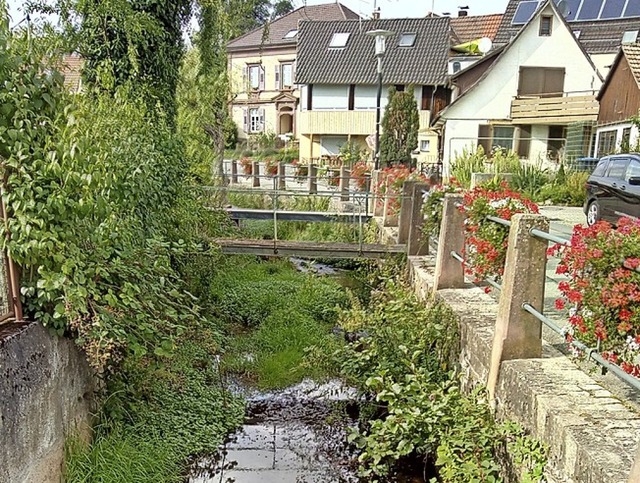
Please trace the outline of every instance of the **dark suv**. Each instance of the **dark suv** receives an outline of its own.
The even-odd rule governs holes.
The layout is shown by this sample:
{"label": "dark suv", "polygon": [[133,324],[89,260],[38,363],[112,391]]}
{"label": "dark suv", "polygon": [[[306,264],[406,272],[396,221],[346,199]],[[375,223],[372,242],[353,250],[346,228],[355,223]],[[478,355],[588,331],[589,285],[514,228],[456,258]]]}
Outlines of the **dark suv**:
{"label": "dark suv", "polygon": [[616,224],[620,217],[625,216],[640,218],[640,154],[620,154],[608,156],[601,159],[588,179],[586,186],[587,196],[584,208],[588,225],[592,225],[601,219]]}

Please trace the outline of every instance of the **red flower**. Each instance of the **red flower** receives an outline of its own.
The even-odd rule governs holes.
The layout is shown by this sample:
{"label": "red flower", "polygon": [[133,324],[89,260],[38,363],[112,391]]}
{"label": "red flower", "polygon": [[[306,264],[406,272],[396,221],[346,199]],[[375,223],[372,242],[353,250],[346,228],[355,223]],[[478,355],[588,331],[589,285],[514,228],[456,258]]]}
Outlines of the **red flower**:
{"label": "red flower", "polygon": [[563,310],[565,307],[565,303],[563,299],[556,299],[555,302],[555,308],[559,310]]}

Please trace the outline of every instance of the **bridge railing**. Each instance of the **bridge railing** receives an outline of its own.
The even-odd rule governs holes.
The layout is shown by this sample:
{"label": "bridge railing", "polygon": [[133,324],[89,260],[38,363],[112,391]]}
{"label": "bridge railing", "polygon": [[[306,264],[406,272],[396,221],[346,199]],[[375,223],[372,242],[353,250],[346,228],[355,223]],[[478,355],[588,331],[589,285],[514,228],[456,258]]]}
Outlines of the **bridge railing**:
{"label": "bridge railing", "polygon": [[[487,385],[490,397],[494,397],[502,361],[518,359],[539,358],[542,354],[542,324],[563,337],[566,333],[555,321],[544,315],[544,299],[546,280],[547,250],[549,242],[569,246],[570,240],[549,233],[549,221],[545,216],[529,214],[516,214],[510,221],[495,217],[487,217],[486,223],[497,223],[509,228],[508,246],[502,284],[487,278],[487,283],[500,291],[491,360]],[[462,255],[465,247],[465,214],[458,208],[462,201],[462,194],[445,194],[443,214],[436,258],[434,293],[441,289],[465,287],[464,266],[465,260]],[[569,344],[586,354],[587,358],[618,377],[636,390],[640,390],[640,381],[603,357],[600,351],[600,346],[590,347],[574,337]]]}

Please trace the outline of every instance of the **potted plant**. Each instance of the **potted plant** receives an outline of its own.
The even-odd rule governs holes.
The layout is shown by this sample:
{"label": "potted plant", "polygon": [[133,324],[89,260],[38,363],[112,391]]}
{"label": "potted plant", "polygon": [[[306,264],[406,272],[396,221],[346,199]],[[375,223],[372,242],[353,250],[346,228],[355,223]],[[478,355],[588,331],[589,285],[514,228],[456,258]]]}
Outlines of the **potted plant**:
{"label": "potted plant", "polygon": [[244,175],[248,176],[252,175],[252,159],[248,157],[244,157],[240,159],[240,164],[242,168]]}

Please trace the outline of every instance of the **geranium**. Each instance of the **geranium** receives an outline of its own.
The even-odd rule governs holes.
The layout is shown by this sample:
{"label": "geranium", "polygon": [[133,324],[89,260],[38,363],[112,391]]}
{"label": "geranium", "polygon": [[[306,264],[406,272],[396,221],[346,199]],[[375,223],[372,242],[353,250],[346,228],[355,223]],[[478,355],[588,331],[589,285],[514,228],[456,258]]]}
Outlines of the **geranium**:
{"label": "geranium", "polygon": [[355,181],[357,187],[361,190],[365,189],[368,176],[371,174],[371,169],[369,165],[364,161],[360,161],[353,166],[351,170],[351,176]]}
{"label": "geranium", "polygon": [[615,229],[606,222],[600,222],[590,227],[574,226],[570,246],[556,245],[548,253],[561,257],[557,271],[570,279],[559,284],[563,299],[573,304],[573,315],[568,319],[571,326],[577,329],[577,337],[585,344],[599,348],[608,361],[619,364],[622,369],[633,375],[640,375],[640,280],[638,250],[640,243],[640,221],[622,217]]}
{"label": "geranium", "polygon": [[423,194],[423,201],[422,212],[425,218],[422,230],[423,239],[427,241],[431,238],[437,238],[439,235],[441,224],[443,209],[444,198],[446,193],[459,193],[464,191],[455,178],[452,178],[447,185],[441,184],[433,186]]}
{"label": "geranium", "polygon": [[394,215],[398,213],[401,205],[401,201],[399,197],[402,191],[402,187],[405,181],[414,180],[428,183],[427,177],[415,170],[402,165],[397,165],[392,167],[386,168],[381,172],[380,180],[374,188],[374,192],[378,197],[377,203],[379,207],[384,203],[384,198],[389,197],[389,210],[388,215]]}
{"label": "geranium", "polygon": [[276,176],[278,173],[279,166],[279,162],[275,159],[269,158],[265,160],[265,170],[267,175],[272,176]]}
{"label": "geranium", "polygon": [[242,168],[244,174],[248,176],[252,174],[252,162],[251,158],[245,157],[244,157],[240,159],[240,164]]}
{"label": "geranium", "polygon": [[479,186],[464,193],[463,202],[460,208],[466,215],[465,228],[465,273],[473,277],[474,282],[479,282],[489,277],[501,278],[504,272],[508,240],[509,228],[503,225],[486,220],[488,215],[510,221],[514,214],[523,213],[537,214],[539,210],[536,204],[525,198],[521,194],[510,190],[504,181],[499,184],[492,184]]}
{"label": "geranium", "polygon": [[302,164],[298,159],[294,159],[291,163],[294,167],[294,176],[297,178],[306,178],[308,175],[308,165],[306,164]]}

